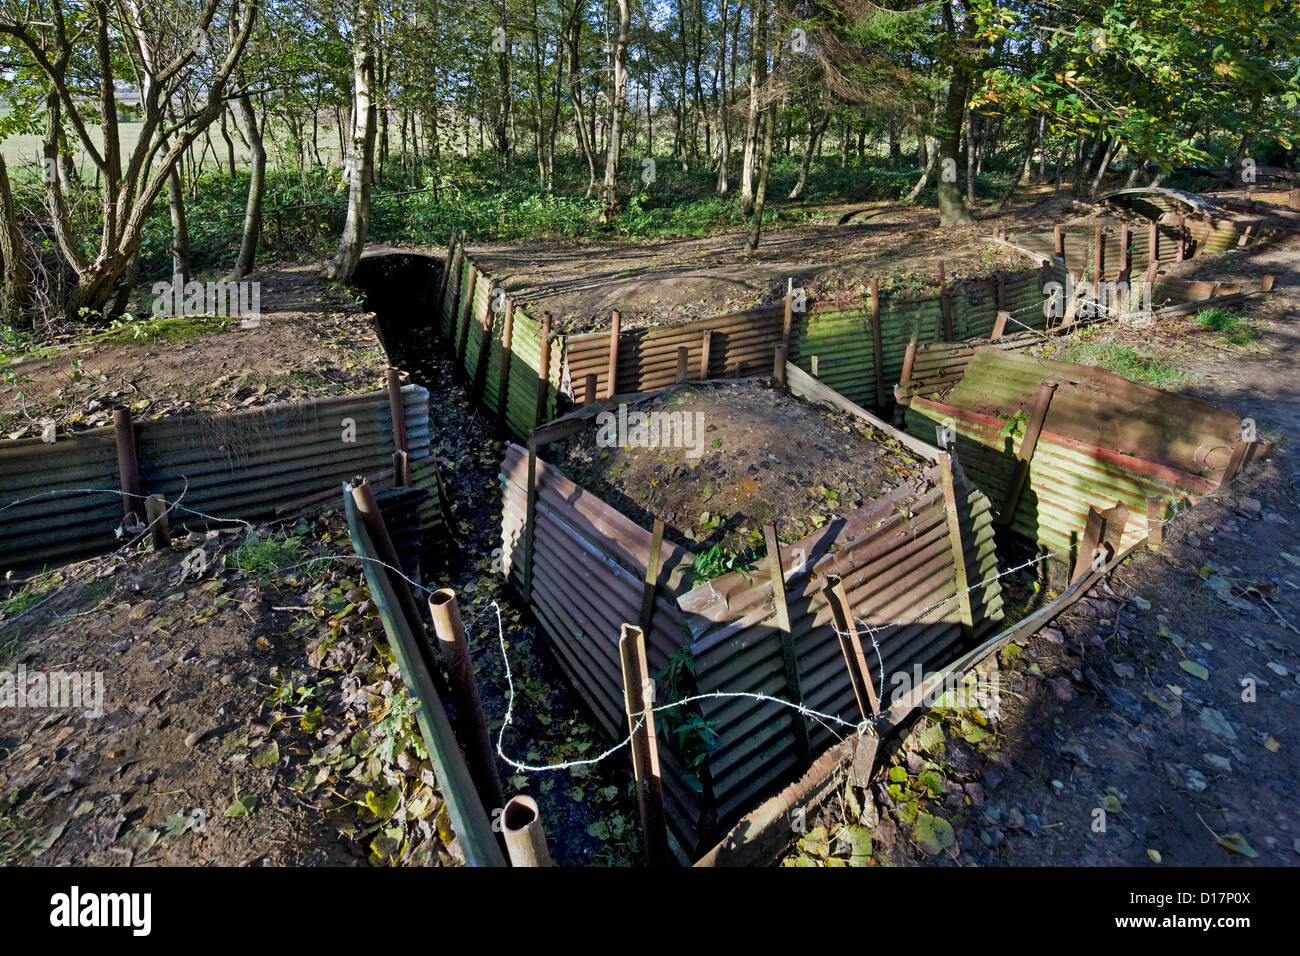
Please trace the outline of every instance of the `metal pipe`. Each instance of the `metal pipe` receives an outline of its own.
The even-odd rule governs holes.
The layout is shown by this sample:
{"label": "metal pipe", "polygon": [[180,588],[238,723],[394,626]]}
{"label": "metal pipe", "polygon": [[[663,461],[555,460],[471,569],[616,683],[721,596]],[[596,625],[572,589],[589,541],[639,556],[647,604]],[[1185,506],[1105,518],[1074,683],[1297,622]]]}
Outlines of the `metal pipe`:
{"label": "metal pipe", "polygon": [[621,324],[621,314],[619,310],[614,310],[612,314],[612,323],[609,336],[608,373],[607,377],[608,397],[613,397],[617,392],[619,341]]}
{"label": "metal pipe", "polygon": [[553,865],[540,817],[538,805],[532,798],[525,795],[517,795],[506,804],[502,816],[503,831],[510,861],[513,867],[549,867]]}
{"label": "metal pipe", "polygon": [[394,367],[389,367],[386,371],[386,385],[391,415],[395,449],[401,452],[408,452],[408,446],[405,422],[405,414],[401,391],[402,385],[401,381],[402,372]]}
{"label": "metal pipe", "polygon": [[773,378],[774,386],[781,391],[785,391],[787,387],[786,362],[787,356],[787,346],[778,344],[774,349]]}
{"label": "metal pipe", "polygon": [[484,805],[501,807],[503,800],[494,753],[474,675],[468,644],[454,591],[443,587],[430,596],[428,603],[442,656],[447,664],[452,694],[456,704],[461,741],[467,753],[467,761]]}
{"label": "metal pipe", "polygon": [[113,407],[113,417],[115,432],[120,487],[123,497],[123,511],[125,516],[134,517],[140,521],[144,512],[141,503],[141,486],[134,431],[130,409],[125,405],[120,404]]}

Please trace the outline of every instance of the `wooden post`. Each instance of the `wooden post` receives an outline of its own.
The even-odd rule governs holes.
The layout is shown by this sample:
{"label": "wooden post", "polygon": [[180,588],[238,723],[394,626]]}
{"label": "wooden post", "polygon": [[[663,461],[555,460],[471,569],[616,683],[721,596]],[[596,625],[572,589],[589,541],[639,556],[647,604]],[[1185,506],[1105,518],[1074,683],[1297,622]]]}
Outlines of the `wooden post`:
{"label": "wooden post", "polygon": [[1186,243],[1187,237],[1186,216],[1180,214],[1178,224],[1179,232],[1176,261],[1181,262],[1185,260],[1186,256]]}
{"label": "wooden post", "polygon": [[1105,554],[1107,563],[1120,551],[1122,536],[1127,523],[1128,509],[1122,502],[1102,511],[1090,506],[1071,579],[1071,584],[1093,571],[1094,558],[1099,550]]}
{"label": "wooden post", "polygon": [[945,505],[950,548],[953,554],[959,610],[964,632],[968,637],[972,635],[974,626],[973,611],[965,560],[965,547],[961,529],[955,485],[955,470],[952,455],[942,450],[937,456]]}
{"label": "wooden post", "polygon": [[810,374],[815,378],[819,378],[819,357],[815,354],[810,356]]}
{"label": "wooden post", "polygon": [[939,268],[940,297],[943,340],[947,342],[953,341],[953,327],[951,305],[948,294],[944,264],[941,260]]}
{"label": "wooden post", "polygon": [[[779,545],[774,524],[768,523],[763,530],[776,614],[778,632],[781,642],[788,700],[792,703],[802,706],[803,701],[798,663],[791,632],[791,625]],[[801,761],[806,767],[812,763],[812,751],[806,720],[800,712],[790,709],[791,725]]]}
{"label": "wooden post", "polygon": [[638,620],[640,627],[645,634],[651,633],[655,600],[662,562],[662,544],[665,526],[661,519],[655,518],[653,525],[652,536],[643,586],[642,600]]}
{"label": "wooden post", "polygon": [[506,804],[502,814],[502,826],[510,862],[513,867],[549,867],[553,865],[541,820],[538,806],[532,798],[525,795],[516,795]]}
{"label": "wooden post", "polygon": [[612,314],[612,322],[609,343],[609,349],[607,379],[607,397],[613,397],[617,392],[619,343],[620,339],[621,317],[620,311],[614,310]]}
{"label": "wooden post", "polygon": [[1164,502],[1162,498],[1155,496],[1146,496],[1147,518],[1147,546],[1153,550],[1158,550],[1163,542]]}
{"label": "wooden post", "polygon": [[1017,461],[997,523],[1003,526],[1009,526],[1013,519],[1044,422],[1052,397],[1059,384],[1054,381],[1046,381],[1041,384],[1036,400],[1033,412],[1016,454]]}
{"label": "wooden post", "polygon": [[1010,312],[1003,310],[998,310],[996,317],[991,333],[991,340],[998,340],[1002,338],[1005,333],[1006,324],[1010,318]]}
{"label": "wooden post", "polygon": [[1103,230],[1101,226],[1096,226],[1094,232],[1094,255],[1095,273],[1094,282],[1099,282],[1103,279],[1105,272],[1105,256]]}
{"label": "wooden post", "polygon": [[501,350],[498,367],[498,392],[497,425],[498,431],[504,430],[508,415],[509,380],[512,351],[514,308],[513,299],[507,299],[501,334]]}
{"label": "wooden post", "polygon": [[402,372],[394,367],[389,367],[386,371],[385,379],[389,403],[395,450],[404,452],[408,451],[408,444],[405,424],[404,405],[402,397]]}
{"label": "wooden post", "polygon": [[677,352],[676,381],[678,384],[686,382],[688,377],[688,358],[689,352],[688,347],[683,345],[678,347]]}
{"label": "wooden post", "polygon": [[428,603],[442,658],[447,665],[450,689],[455,700],[459,738],[466,751],[467,761],[484,805],[495,808],[503,805],[503,797],[497,772],[495,754],[488,731],[475,678],[467,640],[454,591],[443,587],[431,594]]}
{"label": "wooden post", "polygon": [[151,529],[153,545],[156,551],[167,550],[171,548],[171,543],[168,514],[164,497],[159,494],[153,494],[145,501],[146,517]]}
{"label": "wooden post", "polygon": [[1065,260],[1065,244],[1063,227],[1059,224],[1054,226],[1054,257],[1063,261]]}
{"label": "wooden post", "polygon": [[1148,247],[1149,269],[1152,263],[1158,264],[1159,260],[1159,227],[1157,222],[1153,221],[1149,224]]}
{"label": "wooden post", "polygon": [[702,335],[702,346],[700,364],[700,379],[705,380],[709,379],[712,338],[713,334],[712,330],[705,330]]}
{"label": "wooden post", "polygon": [[455,330],[457,335],[455,352],[456,366],[459,370],[464,358],[469,332],[469,325],[473,315],[474,300],[478,275],[478,269],[476,264],[471,263],[466,283],[466,295],[460,322]]}
{"label": "wooden post", "polygon": [[774,349],[773,382],[775,388],[781,391],[785,391],[787,386],[786,363],[786,352],[787,350],[785,345],[777,345]]}
{"label": "wooden post", "polygon": [[538,375],[538,387],[536,396],[535,425],[541,426],[546,420],[550,385],[549,376],[552,316],[549,311],[543,314],[540,342],[540,353]]}
{"label": "wooden post", "polygon": [[597,400],[597,387],[598,376],[595,372],[587,374],[584,378],[584,405],[593,405]]}
{"label": "wooden post", "polygon": [[861,715],[865,721],[880,715],[880,709],[873,681],[857,631],[853,612],[842,579],[839,575],[827,575],[825,591],[832,613],[832,618]]}
{"label": "wooden post", "polygon": [[873,276],[870,281],[871,309],[871,321],[873,344],[873,361],[876,390],[877,407],[883,409],[887,399],[884,366],[883,345],[880,310],[879,277]]}
{"label": "wooden post", "polygon": [[793,278],[789,278],[784,303],[782,344],[788,348],[792,335],[793,313]]}
{"label": "wooden post", "polygon": [[1120,240],[1120,258],[1118,278],[1126,282],[1131,269],[1131,230],[1128,223],[1123,223],[1121,227]]}
{"label": "wooden post", "polygon": [[624,623],[621,629],[619,648],[624,686],[625,706],[631,739],[633,770],[637,787],[638,804],[648,865],[657,867],[669,864],[668,837],[653,711],[653,682],[649,677],[644,634],[639,627]]}
{"label": "wooden post", "polygon": [[113,412],[120,487],[122,494],[124,516],[143,523],[144,508],[141,496],[141,488],[136,446],[132,418],[129,407],[122,404],[114,405]]}

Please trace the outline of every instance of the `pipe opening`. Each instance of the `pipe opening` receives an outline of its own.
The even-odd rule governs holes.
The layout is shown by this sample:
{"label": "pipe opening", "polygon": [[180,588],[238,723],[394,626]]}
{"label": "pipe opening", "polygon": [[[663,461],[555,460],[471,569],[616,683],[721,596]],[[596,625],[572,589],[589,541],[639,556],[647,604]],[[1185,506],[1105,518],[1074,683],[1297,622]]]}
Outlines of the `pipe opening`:
{"label": "pipe opening", "polygon": [[523,797],[514,797],[507,804],[503,812],[503,827],[510,832],[520,832],[526,829],[538,819],[538,809],[536,804],[531,798]]}

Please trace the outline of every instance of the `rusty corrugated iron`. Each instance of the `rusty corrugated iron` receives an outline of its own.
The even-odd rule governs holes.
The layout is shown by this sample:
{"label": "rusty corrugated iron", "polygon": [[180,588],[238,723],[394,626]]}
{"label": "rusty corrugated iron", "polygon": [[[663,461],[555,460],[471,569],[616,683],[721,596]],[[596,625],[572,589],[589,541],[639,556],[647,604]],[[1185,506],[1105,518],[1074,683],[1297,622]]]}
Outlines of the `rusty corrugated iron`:
{"label": "rusty corrugated iron", "polygon": [[[143,495],[161,494],[171,503],[185,490],[182,506],[226,519],[254,521],[274,517],[278,506],[312,496],[358,474],[375,474],[391,468],[394,440],[387,392],[377,392],[271,405],[224,414],[179,416],[135,423],[135,441]],[[113,429],[103,427],[52,443],[25,441],[0,444],[0,507],[39,493],[41,497],[0,511],[0,567],[31,568],[101,553],[120,543],[114,531],[123,520],[120,495],[72,493],[73,488],[119,488]],[[408,384],[402,391],[409,454],[414,464],[430,456],[428,393],[423,387]],[[172,515],[172,525],[201,525],[203,521],[182,511]],[[435,499],[423,507],[440,507]]]}

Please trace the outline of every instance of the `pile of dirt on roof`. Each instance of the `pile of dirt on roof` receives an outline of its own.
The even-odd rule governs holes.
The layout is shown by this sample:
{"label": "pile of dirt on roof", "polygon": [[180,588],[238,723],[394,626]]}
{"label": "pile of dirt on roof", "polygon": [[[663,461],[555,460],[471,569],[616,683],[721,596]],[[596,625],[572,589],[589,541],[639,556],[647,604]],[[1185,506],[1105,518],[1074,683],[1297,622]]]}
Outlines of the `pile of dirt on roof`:
{"label": "pile of dirt on roof", "polygon": [[648,528],[656,517],[665,521],[666,535],[698,553],[718,544],[717,554],[753,558],[762,551],[762,526],[775,521],[781,541],[790,542],[886,493],[905,485],[918,494],[928,489],[922,463],[910,451],[857,417],[817,407],[752,382],[680,385],[638,403],[599,413],[589,428],[551,448],[545,456],[573,480]]}

